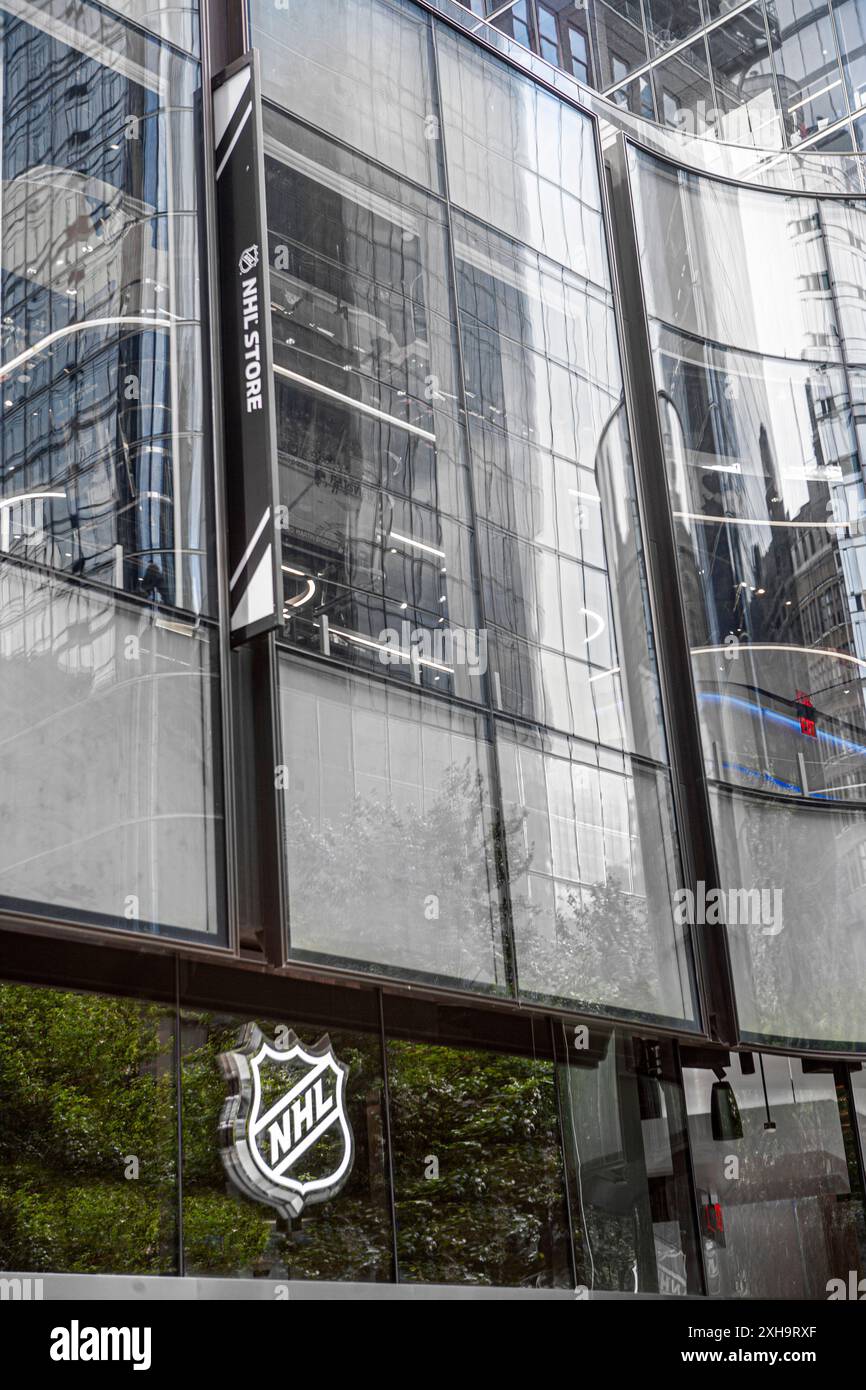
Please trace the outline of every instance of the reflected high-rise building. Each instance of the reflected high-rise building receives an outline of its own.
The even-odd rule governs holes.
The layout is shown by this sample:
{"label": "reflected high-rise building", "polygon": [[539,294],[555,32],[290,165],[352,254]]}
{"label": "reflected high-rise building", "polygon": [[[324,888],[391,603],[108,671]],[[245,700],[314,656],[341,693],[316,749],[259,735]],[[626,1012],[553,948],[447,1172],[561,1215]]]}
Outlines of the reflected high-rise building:
{"label": "reflected high-rise building", "polygon": [[866,935],[866,439],[866,177],[861,158],[866,6],[861,0],[466,0],[0,0],[0,1098],[0,1273],[15,1297],[36,1277],[60,1297],[422,1297],[554,1299],[739,1298],[822,1300],[866,1277]]}

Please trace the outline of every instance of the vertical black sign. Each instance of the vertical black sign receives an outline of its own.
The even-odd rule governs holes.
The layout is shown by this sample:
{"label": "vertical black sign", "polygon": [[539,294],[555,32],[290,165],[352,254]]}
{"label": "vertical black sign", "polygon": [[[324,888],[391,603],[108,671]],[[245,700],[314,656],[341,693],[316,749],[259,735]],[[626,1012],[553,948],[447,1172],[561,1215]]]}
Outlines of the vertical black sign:
{"label": "vertical black sign", "polygon": [[278,490],[266,218],[257,56],[252,50],[223,71],[214,81],[214,126],[224,400],[231,639],[235,644],[279,625],[282,605],[279,536],[277,525]]}

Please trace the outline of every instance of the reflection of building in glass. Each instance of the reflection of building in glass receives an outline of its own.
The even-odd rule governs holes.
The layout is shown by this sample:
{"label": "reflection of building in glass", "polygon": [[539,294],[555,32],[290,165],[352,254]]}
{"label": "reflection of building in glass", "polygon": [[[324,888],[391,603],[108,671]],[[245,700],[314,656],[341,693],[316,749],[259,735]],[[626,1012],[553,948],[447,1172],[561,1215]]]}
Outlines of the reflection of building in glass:
{"label": "reflection of building in glass", "polygon": [[567,0],[316,0],[315,5],[232,4],[192,0],[0,0],[0,400],[0,1271],[87,1299],[100,1273],[121,1296],[296,1296],[295,1279],[338,1297],[502,1291],[533,1297],[824,1299],[866,1276],[866,1106],[859,1057],[866,1047],[866,499],[862,463],[866,369],[866,216],[859,159],[820,157],[855,140],[866,73],[858,0]]}

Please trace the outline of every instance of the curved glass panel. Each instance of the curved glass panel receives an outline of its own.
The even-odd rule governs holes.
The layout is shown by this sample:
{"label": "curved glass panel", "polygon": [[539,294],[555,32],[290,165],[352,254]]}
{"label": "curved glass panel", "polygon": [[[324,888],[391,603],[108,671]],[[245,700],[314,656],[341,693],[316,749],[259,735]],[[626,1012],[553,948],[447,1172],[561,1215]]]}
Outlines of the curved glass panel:
{"label": "curved glass panel", "polygon": [[797,360],[838,361],[840,354],[828,274],[826,246],[820,231],[816,201],[797,197],[769,197],[763,192],[697,176],[660,160],[640,162],[653,174],[635,184],[645,284],[650,288],[653,317],[685,333],[718,343]]}
{"label": "curved glass panel", "polygon": [[[746,1053],[716,1054],[711,1067],[707,1053],[696,1055],[684,1048],[681,1059],[708,1295],[725,1298],[826,1300],[836,1279],[845,1288],[863,1274],[866,1246],[862,1185],[856,1157],[857,1144],[843,1068],[796,1058]],[[721,1122],[730,1104],[737,1110],[741,1132],[732,1136]]]}
{"label": "curved glass panel", "polygon": [[585,1050],[570,1045],[569,1028],[562,1027],[563,1060],[558,1067],[563,1136],[576,1238],[577,1282],[587,1290],[680,1296],[702,1292],[694,1220],[684,1102],[677,1055],[671,1042],[593,1028]]}
{"label": "curved glass panel", "polygon": [[[866,170],[862,154],[855,154],[854,126],[863,149],[863,122],[843,117],[833,125],[825,112],[819,115],[808,138],[797,138],[802,89],[786,87],[773,66],[772,55],[788,37],[817,55],[819,68],[826,60],[818,42],[822,16],[816,12],[800,24],[794,0],[786,0],[782,17],[771,0],[759,0],[734,12],[727,0],[706,0],[704,33],[709,50],[714,100],[702,97],[691,107],[672,99],[657,113],[653,90],[656,78],[661,88],[665,71],[683,64],[679,52],[666,45],[646,62],[646,41],[642,26],[642,6],[634,0],[585,0],[578,13],[588,7],[593,35],[593,67],[600,92],[589,91],[577,65],[554,68],[552,58],[540,57],[502,31],[503,18],[483,26],[483,41],[515,65],[564,94],[567,98],[598,117],[605,142],[621,130],[652,151],[700,171],[765,187],[840,195],[866,193]],[[481,27],[468,15],[464,0],[429,0],[454,26],[472,31]],[[683,41],[688,49],[703,43],[702,31],[696,29]],[[692,73],[705,83],[706,56]],[[807,104],[821,96],[819,88],[804,96]],[[843,82],[838,67],[839,82],[833,78],[836,101]],[[852,110],[858,109],[856,96],[849,98]],[[786,137],[791,143],[787,149],[778,148]],[[845,64],[845,44],[840,34],[840,46]],[[473,0],[478,14],[482,0]]]}
{"label": "curved glass panel", "polygon": [[437,188],[440,176],[432,83],[428,49],[429,33],[425,18],[412,6],[396,0],[316,0],[316,4],[290,8],[254,0],[252,7],[256,44],[261,53],[264,96],[292,109],[296,114],[424,187]]}
{"label": "curved glass panel", "polygon": [[[858,986],[860,874],[866,787],[866,669],[864,517],[866,510],[861,450],[863,315],[855,285],[862,274],[864,211],[858,204],[825,202],[738,189],[693,176],[633,151],[632,166],[661,423],[707,778],[716,786],[712,802],[727,915],[741,1026],[746,1034],[854,1044],[866,1038],[866,1013]],[[745,921],[734,898],[752,893]]]}

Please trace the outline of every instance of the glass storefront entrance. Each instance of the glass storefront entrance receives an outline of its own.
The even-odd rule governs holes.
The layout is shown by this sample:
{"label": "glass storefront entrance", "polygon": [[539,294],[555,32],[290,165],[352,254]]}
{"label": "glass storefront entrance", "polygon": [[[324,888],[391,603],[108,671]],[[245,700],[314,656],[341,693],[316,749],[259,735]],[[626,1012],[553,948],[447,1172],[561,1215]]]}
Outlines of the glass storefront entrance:
{"label": "glass storefront entrance", "polygon": [[[349,1020],[335,994],[331,1020],[314,1013],[297,985],[292,1019],[203,1007],[8,983],[0,993],[0,1268],[25,1272],[466,1285],[574,1291],[579,1298],[601,1294],[825,1299],[831,1281],[866,1274],[861,1132],[866,1119],[861,1065],[682,1046],[670,1039],[473,1012],[363,991]],[[337,1192],[292,1216],[239,1189],[223,1161],[227,1084],[224,1060],[253,1022],[277,1056],[296,1043],[315,1053],[324,1036],[346,1074],[345,1111],[352,1138],[350,1172]],[[288,1152],[288,1120],[269,1141]]]}
{"label": "glass storefront entrance", "polygon": [[683,1050],[683,1076],[708,1293],[724,1297],[818,1299],[826,1297],[829,1279],[863,1274],[866,1257],[862,1172],[852,1106],[852,1077],[860,1074],[848,1066],[775,1055],[695,1053]]}

